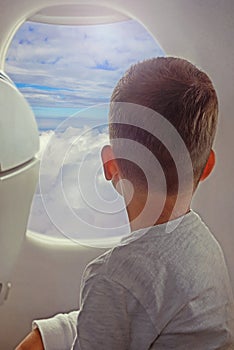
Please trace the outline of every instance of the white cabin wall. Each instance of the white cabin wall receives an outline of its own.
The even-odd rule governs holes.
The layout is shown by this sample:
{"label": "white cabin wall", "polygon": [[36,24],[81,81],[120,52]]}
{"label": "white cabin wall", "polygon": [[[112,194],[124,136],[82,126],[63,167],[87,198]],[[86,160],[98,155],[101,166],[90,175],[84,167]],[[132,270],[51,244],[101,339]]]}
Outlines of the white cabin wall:
{"label": "white cabin wall", "polygon": [[67,241],[64,245],[53,239],[49,242],[28,232],[17,262],[11,276],[12,287],[7,300],[0,308],[0,349],[9,350],[13,349],[31,329],[31,324],[33,319],[52,317],[53,315],[61,312],[65,313],[79,308],[79,291],[81,276],[86,265],[97,256],[103,253],[104,249],[93,248],[89,248]]}

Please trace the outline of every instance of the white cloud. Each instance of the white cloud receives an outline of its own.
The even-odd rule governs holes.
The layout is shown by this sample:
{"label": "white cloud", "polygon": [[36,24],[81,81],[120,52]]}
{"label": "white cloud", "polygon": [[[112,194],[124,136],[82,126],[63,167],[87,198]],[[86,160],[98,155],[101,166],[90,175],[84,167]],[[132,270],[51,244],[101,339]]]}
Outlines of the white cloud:
{"label": "white cloud", "polygon": [[[29,224],[29,229],[51,236],[59,236],[63,235],[81,240],[84,239],[99,239],[112,236],[112,237],[121,236],[129,231],[123,200],[105,179],[102,171],[100,153],[102,146],[108,143],[108,136],[106,132],[99,129],[89,129],[88,127],[78,128],[68,127],[63,133],[56,131],[43,132],[40,138],[40,151],[38,156],[41,160],[40,177],[40,182],[33,203]],[[126,227],[121,228],[122,224]]]}

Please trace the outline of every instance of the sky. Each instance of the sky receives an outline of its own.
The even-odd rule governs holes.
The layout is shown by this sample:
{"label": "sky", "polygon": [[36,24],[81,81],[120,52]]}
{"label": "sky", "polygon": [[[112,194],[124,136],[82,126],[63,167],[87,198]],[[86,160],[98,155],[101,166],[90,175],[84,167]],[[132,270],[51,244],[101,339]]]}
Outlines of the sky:
{"label": "sky", "polygon": [[[88,26],[72,26],[54,25],[26,22],[17,32],[9,48],[6,60],[6,71],[26,98],[35,112],[40,130],[46,130],[55,128],[57,124],[57,119],[65,118],[84,108],[98,104],[108,102],[115,84],[130,65],[146,58],[164,55],[163,51],[143,26],[133,20],[111,24]],[[47,121],[41,119],[46,117]]]}
{"label": "sky", "polygon": [[[136,21],[131,20],[120,23],[92,26],[74,26],[50,25],[27,22],[23,24],[14,37],[7,54],[5,70],[28,101],[34,112],[40,133],[40,150],[38,156],[41,160],[39,182],[33,201],[28,229],[50,236],[74,238],[82,242],[86,239],[113,237],[121,237],[130,232],[123,200],[114,190],[111,184],[105,181],[101,165],[100,151],[103,145],[108,143],[107,124],[108,103],[113,89],[119,79],[130,65],[147,58],[164,55],[163,51],[146,30]],[[100,125],[96,129],[93,125]]]}

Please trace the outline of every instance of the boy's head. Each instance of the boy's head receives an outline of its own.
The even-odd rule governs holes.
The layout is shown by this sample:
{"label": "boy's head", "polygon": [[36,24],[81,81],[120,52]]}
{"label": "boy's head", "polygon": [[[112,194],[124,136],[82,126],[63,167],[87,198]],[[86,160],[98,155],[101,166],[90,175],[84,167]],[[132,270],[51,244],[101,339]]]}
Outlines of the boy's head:
{"label": "boy's head", "polygon": [[[206,74],[184,59],[169,57],[160,57],[147,60],[132,66],[119,81],[112,94],[109,118],[109,135],[114,155],[118,153],[115,165],[109,162],[108,166],[104,166],[107,179],[113,179],[117,168],[122,177],[130,180],[136,189],[147,189],[147,180],[141,168],[124,157],[124,146],[120,154],[116,148],[121,148],[121,141],[117,147],[114,141],[122,139],[133,140],[148,148],[158,160],[163,170],[167,185],[167,194],[174,194],[178,189],[178,179],[175,162],[168,149],[166,144],[145,130],[134,126],[134,115],[129,115],[123,106],[127,104],[139,105],[156,112],[168,121],[177,130],[187,149],[191,158],[193,169],[193,178],[194,190],[202,178],[206,177],[212,169],[214,162],[214,155],[211,151],[216,129],[218,110],[218,102],[216,93],[211,81]],[[146,120],[147,114],[141,113],[142,126]],[[155,174],[155,182],[157,182],[157,174]],[[119,156],[122,151],[123,157]],[[104,163],[106,158],[104,153]]]}

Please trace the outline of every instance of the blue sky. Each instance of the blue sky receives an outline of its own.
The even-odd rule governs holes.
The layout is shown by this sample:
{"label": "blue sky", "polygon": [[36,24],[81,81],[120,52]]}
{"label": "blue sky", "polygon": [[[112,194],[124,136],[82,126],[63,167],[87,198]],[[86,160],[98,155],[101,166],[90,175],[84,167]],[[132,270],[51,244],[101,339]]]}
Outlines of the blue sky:
{"label": "blue sky", "polygon": [[6,61],[6,71],[30,103],[36,115],[40,129],[52,129],[56,126],[58,121],[71,115],[84,108],[108,102],[114,86],[125,71],[131,64],[149,57],[162,56],[163,51],[147,31],[136,21],[131,20],[120,23],[92,26],[72,26],[50,25],[27,22],[23,24],[16,34],[9,49]]}

